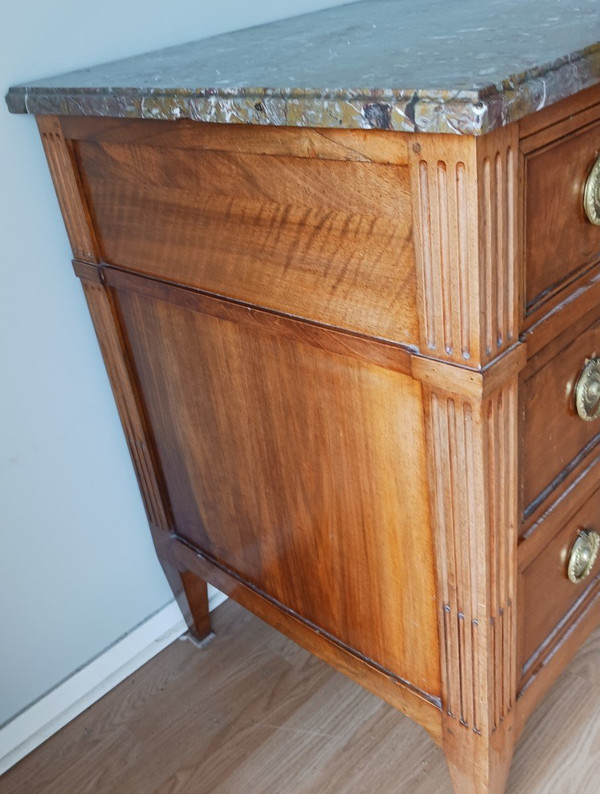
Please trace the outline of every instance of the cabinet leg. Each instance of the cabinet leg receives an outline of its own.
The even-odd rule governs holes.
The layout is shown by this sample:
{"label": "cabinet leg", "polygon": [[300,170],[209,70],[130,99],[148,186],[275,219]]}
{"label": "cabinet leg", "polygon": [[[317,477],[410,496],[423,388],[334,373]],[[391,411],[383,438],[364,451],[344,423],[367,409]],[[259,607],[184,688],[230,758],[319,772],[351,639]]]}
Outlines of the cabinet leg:
{"label": "cabinet leg", "polygon": [[161,563],[175,597],[181,610],[189,631],[196,640],[201,641],[207,637],[211,632],[207,586],[206,582],[188,571],[180,572],[163,558],[159,555]]}
{"label": "cabinet leg", "polygon": [[512,725],[504,725],[488,739],[469,728],[458,724],[445,726],[443,745],[455,794],[504,794],[514,748]]}
{"label": "cabinet leg", "polygon": [[182,586],[182,595],[177,599],[191,634],[199,641],[205,639],[211,632],[207,586],[206,582],[193,574],[186,572],[180,574]]}
{"label": "cabinet leg", "polygon": [[181,571],[174,559],[171,552],[169,533],[151,525],[152,536],[157,555],[170,586],[181,610],[189,631],[196,640],[203,641],[211,632],[207,584],[204,580],[186,570]]}

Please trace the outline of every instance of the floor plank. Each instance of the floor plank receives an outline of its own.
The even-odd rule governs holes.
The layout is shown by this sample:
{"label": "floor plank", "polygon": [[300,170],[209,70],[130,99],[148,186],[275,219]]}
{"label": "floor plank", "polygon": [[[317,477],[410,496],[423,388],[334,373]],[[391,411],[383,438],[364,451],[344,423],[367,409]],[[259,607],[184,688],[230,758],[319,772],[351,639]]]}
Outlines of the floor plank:
{"label": "floor plank", "polygon": [[[443,753],[418,726],[287,639],[229,600],[212,615],[217,637],[203,650],[184,640],[175,642],[0,778],[0,794],[248,794],[452,794]],[[576,794],[600,790],[596,775],[600,760],[600,634],[591,637],[528,724],[514,758],[507,794]]]}

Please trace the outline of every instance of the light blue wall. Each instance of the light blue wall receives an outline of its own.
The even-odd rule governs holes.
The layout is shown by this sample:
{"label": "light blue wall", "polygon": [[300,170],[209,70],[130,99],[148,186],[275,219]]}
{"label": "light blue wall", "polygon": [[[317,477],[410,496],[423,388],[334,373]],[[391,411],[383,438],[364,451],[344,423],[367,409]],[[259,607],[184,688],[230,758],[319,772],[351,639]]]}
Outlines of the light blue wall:
{"label": "light blue wall", "polygon": [[[0,113],[0,249],[0,723],[9,719],[169,601],[171,594],[155,556],[130,461],[79,283],[70,267],[70,251],[34,122],[32,117],[10,116],[4,107]],[[320,8],[343,4],[338,0],[289,0],[284,3],[237,0],[182,0],[171,2],[112,0],[91,3],[80,0],[33,0],[10,4],[10,20],[5,6],[0,31],[0,71],[3,95],[9,85]]]}

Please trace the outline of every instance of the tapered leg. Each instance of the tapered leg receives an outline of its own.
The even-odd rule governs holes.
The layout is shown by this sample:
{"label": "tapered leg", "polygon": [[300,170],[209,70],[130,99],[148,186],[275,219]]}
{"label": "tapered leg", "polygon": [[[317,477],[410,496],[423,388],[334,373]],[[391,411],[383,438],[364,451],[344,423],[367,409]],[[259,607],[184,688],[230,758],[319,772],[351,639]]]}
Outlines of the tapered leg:
{"label": "tapered leg", "polygon": [[187,570],[180,571],[174,562],[170,553],[170,539],[168,533],[151,526],[153,539],[156,551],[167,579],[180,608],[189,630],[193,637],[199,641],[205,639],[211,632],[207,584],[204,580]]}
{"label": "tapered leg", "polygon": [[454,789],[457,794],[504,794],[514,748],[512,721],[503,726],[488,739],[470,729],[455,722],[451,725],[447,724],[444,731],[443,746]]}
{"label": "tapered leg", "polygon": [[182,595],[177,599],[191,634],[198,640],[204,640],[211,632],[207,586],[206,582],[193,574],[186,572],[180,575],[182,584]]}

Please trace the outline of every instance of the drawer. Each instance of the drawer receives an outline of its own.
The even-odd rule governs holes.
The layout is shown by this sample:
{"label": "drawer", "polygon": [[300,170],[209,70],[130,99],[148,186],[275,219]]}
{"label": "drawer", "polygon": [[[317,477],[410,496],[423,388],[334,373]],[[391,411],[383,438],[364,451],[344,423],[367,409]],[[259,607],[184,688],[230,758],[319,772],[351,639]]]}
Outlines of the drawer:
{"label": "drawer", "polygon": [[600,561],[597,560],[590,574],[579,583],[573,583],[569,578],[567,572],[571,553],[581,530],[594,530],[600,533],[600,490],[596,490],[572,516],[548,544],[520,574],[519,606],[521,617],[521,658],[524,662],[526,671],[532,659],[539,656],[538,652],[565,620],[569,613],[598,583],[600,575]]}
{"label": "drawer", "polygon": [[525,209],[526,311],[531,312],[548,296],[558,289],[577,271],[600,257],[600,226],[595,226],[586,217],[583,206],[584,185],[600,150],[600,120],[583,129],[525,155],[525,172],[526,188]]}
{"label": "drawer", "polygon": [[600,355],[600,321],[597,321],[553,353],[551,358],[545,355],[543,365],[524,379],[522,386],[523,492],[524,513],[526,517],[562,482],[595,447],[600,440],[600,419],[585,421],[579,417],[575,408],[574,391],[586,359]]}
{"label": "drawer", "polygon": [[[416,290],[409,174],[407,165],[368,161],[327,159],[202,148],[206,133],[198,122],[183,128],[167,123],[157,143],[139,142],[125,126],[120,140],[78,140],[72,142],[104,262],[144,274],[302,318],[408,344],[418,344]],[[229,144],[236,145],[232,129]]]}

